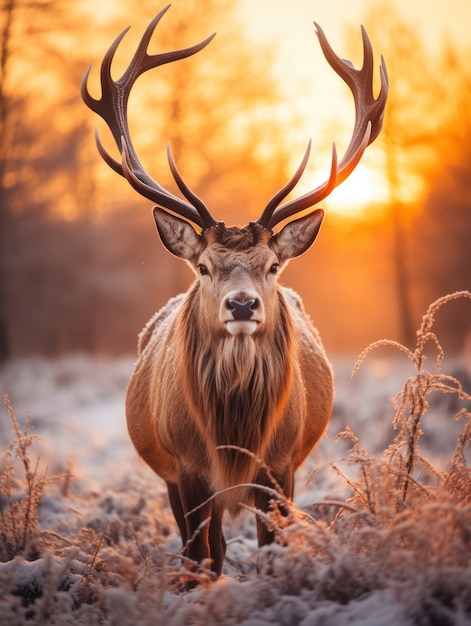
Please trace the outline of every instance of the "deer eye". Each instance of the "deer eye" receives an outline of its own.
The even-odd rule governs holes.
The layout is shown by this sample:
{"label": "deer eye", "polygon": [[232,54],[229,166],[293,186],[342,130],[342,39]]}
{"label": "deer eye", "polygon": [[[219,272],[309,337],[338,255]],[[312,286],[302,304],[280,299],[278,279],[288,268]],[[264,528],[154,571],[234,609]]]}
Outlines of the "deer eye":
{"label": "deer eye", "polygon": [[201,276],[204,276],[209,274],[209,272],[207,268],[204,264],[198,264],[197,268]]}
{"label": "deer eye", "polygon": [[280,264],[279,263],[275,263],[270,267],[269,272],[271,274],[277,274],[278,270],[280,266]]}

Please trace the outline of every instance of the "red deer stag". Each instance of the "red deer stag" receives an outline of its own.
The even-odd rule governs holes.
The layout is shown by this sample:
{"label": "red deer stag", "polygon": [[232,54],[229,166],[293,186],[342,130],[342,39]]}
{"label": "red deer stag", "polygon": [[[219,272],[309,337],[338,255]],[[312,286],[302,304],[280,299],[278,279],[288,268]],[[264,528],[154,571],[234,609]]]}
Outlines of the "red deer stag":
{"label": "red deer stag", "polygon": [[[126,30],[117,37],[105,56],[101,68],[101,99],[94,99],[87,90],[89,67],[82,82],[82,96],[86,104],[106,121],[121,153],[121,163],[111,158],[96,135],[98,150],[108,165],[125,178],[141,194],[159,205],[152,211],[163,244],[170,252],[189,263],[197,278],[186,293],[172,298],[148,323],[139,337],[139,357],[127,391],[126,406],[129,434],[140,456],[166,482],[170,503],[182,537],[186,557],[198,564],[210,558],[213,571],[220,575],[225,553],[222,520],[224,510],[236,515],[242,503],[252,503],[263,512],[269,510],[272,496],[267,488],[276,485],[288,499],[293,497],[294,473],[321,436],[330,418],[333,396],[332,372],[320,339],[297,294],[277,283],[281,270],[291,258],[301,255],[313,244],[324,216],[321,208],[288,223],[275,234],[274,226],[321,201],[354,170],[367,146],[377,137],[381,129],[388,82],[383,59],[380,66],[381,88],[377,99],[372,94],[373,52],[367,33],[363,30],[364,63],[360,71],[334,53],[320,27],[316,25],[320,45],[327,61],[352,91],[355,105],[355,121],[352,139],[339,164],[333,147],[330,179],[302,197],[280,204],[298,181],[307,163],[309,147],[295,175],[269,202],[259,218],[243,228],[226,226],[215,218],[183,180],[168,149],[169,167],[185,200],[167,191],[144,170],[132,145],[127,118],[127,104],[130,91],[137,78],[147,70],[195,54],[209,43],[213,36],[194,46],[171,52],[149,55],[146,50],[155,28],[168,6],[151,21],[126,72],[114,83],[109,72],[113,56]],[[259,546],[273,541],[273,530],[257,519]],[[198,233],[189,221],[201,228]]]}

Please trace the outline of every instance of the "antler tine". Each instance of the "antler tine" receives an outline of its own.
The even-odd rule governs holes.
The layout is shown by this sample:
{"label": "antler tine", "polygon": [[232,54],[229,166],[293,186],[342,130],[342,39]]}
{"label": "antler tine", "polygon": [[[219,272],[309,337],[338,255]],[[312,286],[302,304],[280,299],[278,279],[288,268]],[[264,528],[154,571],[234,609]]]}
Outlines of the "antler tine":
{"label": "antler tine", "polygon": [[267,229],[274,210],[279,204],[292,190],[300,179],[305,170],[310,154],[312,141],[309,141],[303,158],[298,168],[292,177],[272,198],[264,210],[260,218],[253,224],[257,224]]}
{"label": "antler tine", "polygon": [[[130,91],[139,76],[150,69],[191,56],[201,50],[210,43],[215,34],[193,46],[170,52],[148,55],[147,48],[157,25],[170,6],[169,4],[151,21],[144,33],[129,65],[119,80],[113,81],[111,74],[111,66],[116,50],[129,28],[125,29],[114,41],[103,58],[100,70],[100,74],[102,94],[100,99],[93,98],[88,91],[87,85],[91,67],[85,72],[81,86],[81,94],[85,104],[105,120],[121,153],[122,160],[121,164],[108,154],[96,132],[96,141],[99,153],[108,165],[119,174],[125,177],[140,194],[157,203],[183,216],[206,229],[218,224],[200,198],[195,205],[189,204],[166,190],[147,173],[136,154],[130,135],[127,118],[127,107]],[[198,198],[191,191],[186,197],[191,194],[193,198]],[[183,184],[189,192],[187,184]]]}
{"label": "antler tine", "polygon": [[173,211],[179,215],[192,221],[205,230],[219,223],[215,221],[213,225],[206,225],[201,218],[195,207],[184,202],[179,198],[168,192],[162,188],[158,189],[149,185],[138,177],[135,172],[131,162],[131,157],[128,146],[123,137],[122,148],[122,165],[123,175],[134,189],[144,196],[152,201]]}
{"label": "antler tine", "polygon": [[352,92],[355,105],[355,121],[351,139],[348,147],[338,166],[335,145],[333,149],[331,169],[329,179],[312,191],[299,198],[288,202],[276,208],[276,200],[280,197],[280,202],[284,196],[278,192],[270,201],[257,223],[266,228],[270,229],[283,220],[316,204],[326,197],[351,174],[359,162],[367,146],[373,142],[379,134],[382,127],[385,106],[388,93],[388,80],[386,66],[382,56],[380,67],[381,88],[378,97],[374,97],[372,89],[373,77],[373,49],[366,31],[362,26],[363,54],[363,64],[361,69],[357,70],[350,61],[342,59],[334,52],[320,26],[315,22],[317,36],[325,58],[334,70],[345,82]]}
{"label": "antler tine", "polygon": [[[347,164],[353,157],[363,142],[369,121],[371,125],[371,131],[367,146],[376,139],[382,128],[384,109],[387,100],[388,86],[387,75],[383,58],[381,58],[380,72],[381,88],[379,96],[375,99],[373,93],[373,51],[371,42],[364,27],[361,27],[363,46],[363,64],[361,69],[357,70],[350,61],[342,59],[334,52],[320,26],[315,24],[320,44],[326,59],[333,69],[344,81],[350,89],[354,98],[355,110],[355,122],[351,140],[346,152],[339,165],[339,174],[341,173],[343,165]],[[343,178],[338,182],[343,182]]]}
{"label": "antler tine", "polygon": [[332,150],[331,169],[329,179],[312,191],[294,200],[285,203],[277,208],[272,199],[269,204],[272,208],[266,223],[261,223],[261,218],[256,222],[270,231],[280,222],[287,218],[312,206],[330,194],[337,185],[338,171],[338,164],[336,147],[333,143]]}
{"label": "antler tine", "polygon": [[[183,179],[176,165],[171,151],[170,142],[167,142],[167,156],[170,168],[175,181],[183,195],[184,195],[197,210],[200,215],[203,215],[207,209],[203,202],[188,186]],[[208,225],[204,225],[204,229],[206,230],[218,225],[224,225],[224,222],[218,221],[213,221],[215,222]]]}

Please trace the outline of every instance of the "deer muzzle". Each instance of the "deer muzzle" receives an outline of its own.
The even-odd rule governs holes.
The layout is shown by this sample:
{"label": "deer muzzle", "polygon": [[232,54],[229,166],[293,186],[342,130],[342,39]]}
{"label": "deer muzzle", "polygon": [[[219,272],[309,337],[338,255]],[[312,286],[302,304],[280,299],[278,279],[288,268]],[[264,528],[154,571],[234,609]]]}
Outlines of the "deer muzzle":
{"label": "deer muzzle", "polygon": [[260,323],[264,321],[264,311],[262,302],[256,294],[243,292],[231,292],[224,298],[220,308],[220,320],[225,326],[228,332],[233,335],[243,334],[250,335],[254,333]]}

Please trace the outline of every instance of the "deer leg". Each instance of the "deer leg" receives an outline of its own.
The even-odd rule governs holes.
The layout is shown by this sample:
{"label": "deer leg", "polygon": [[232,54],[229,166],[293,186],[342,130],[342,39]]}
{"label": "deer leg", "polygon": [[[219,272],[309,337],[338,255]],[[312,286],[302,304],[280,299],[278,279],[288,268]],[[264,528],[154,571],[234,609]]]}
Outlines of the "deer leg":
{"label": "deer leg", "polygon": [[[294,475],[291,468],[287,468],[285,472],[279,475],[273,474],[273,479],[270,478],[265,471],[260,472],[255,483],[274,489],[281,488],[281,495],[289,499],[293,498],[294,488]],[[272,543],[276,534],[269,528],[264,519],[256,518],[258,543],[259,547]],[[265,513],[269,511],[271,504],[274,500],[273,496],[261,489],[256,489],[254,495],[255,507]],[[282,515],[287,516],[288,512],[285,506],[279,503],[276,503]]]}
{"label": "deer leg", "polygon": [[200,563],[206,559],[213,558],[212,550],[213,544],[218,557],[217,527],[221,525],[221,515],[216,512],[215,527],[211,530],[213,511],[214,507],[212,501],[201,505],[212,495],[204,482],[200,478],[185,476],[180,479],[178,487],[185,524],[186,536],[187,540],[184,546],[184,555],[196,563]]}
{"label": "deer leg", "polygon": [[177,484],[167,482],[167,487],[169,500],[173,514],[178,526],[182,539],[183,546],[185,546],[188,538],[187,535],[187,531],[186,522],[179,492]]}
{"label": "deer leg", "polygon": [[209,542],[211,558],[213,559],[211,567],[214,572],[219,576],[221,573],[226,550],[226,543],[223,535],[222,528],[223,509],[217,505],[213,504],[211,520],[209,528]]}

